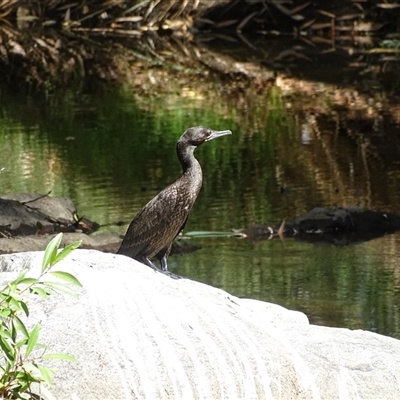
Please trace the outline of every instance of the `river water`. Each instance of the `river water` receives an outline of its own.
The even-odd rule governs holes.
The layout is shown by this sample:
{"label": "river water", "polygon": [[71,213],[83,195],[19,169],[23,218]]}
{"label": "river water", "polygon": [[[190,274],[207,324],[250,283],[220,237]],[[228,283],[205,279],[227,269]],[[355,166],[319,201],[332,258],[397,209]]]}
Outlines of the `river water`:
{"label": "river water", "polygon": [[[382,125],[376,129],[376,119],[371,118],[371,126],[345,126],[340,114],[334,111],[315,122],[315,115],[292,107],[275,89],[258,98],[256,105],[243,107],[228,99],[209,98],[188,89],[177,94],[175,90],[161,98],[138,98],[130,91],[103,90],[89,95],[76,96],[71,93],[39,99],[27,94],[1,92],[0,101],[0,194],[23,192],[45,193],[72,198],[80,214],[102,225],[101,231],[124,232],[131,219],[149,199],[179,176],[181,169],[175,154],[175,142],[187,127],[201,124],[218,130],[230,129],[234,134],[205,144],[195,152],[203,168],[204,184],[184,232],[227,232],[259,222],[278,222],[292,219],[316,207],[357,206],[400,214],[400,156],[393,140],[388,142],[385,155],[374,151],[375,139],[383,142],[386,134],[398,135],[398,126],[385,125],[385,115],[381,115]],[[169,264],[171,271],[223,289],[237,296],[264,300],[306,313],[312,323],[356,329],[364,329],[400,338],[400,234],[393,234],[363,243],[339,245],[306,243],[294,239],[252,240],[221,235],[199,236],[192,234],[189,240],[202,248],[192,253],[170,257]],[[371,129],[367,141],[362,134]]]}

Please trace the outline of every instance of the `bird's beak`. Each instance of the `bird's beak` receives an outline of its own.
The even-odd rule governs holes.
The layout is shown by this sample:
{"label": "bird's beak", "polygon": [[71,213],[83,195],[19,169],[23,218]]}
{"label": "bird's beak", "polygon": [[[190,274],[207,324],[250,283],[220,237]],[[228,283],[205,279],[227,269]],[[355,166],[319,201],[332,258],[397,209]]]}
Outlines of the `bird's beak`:
{"label": "bird's beak", "polygon": [[220,131],[212,131],[212,132],[209,137],[205,140],[208,141],[213,140],[213,139],[227,135],[231,135],[233,133],[229,130],[224,130]]}

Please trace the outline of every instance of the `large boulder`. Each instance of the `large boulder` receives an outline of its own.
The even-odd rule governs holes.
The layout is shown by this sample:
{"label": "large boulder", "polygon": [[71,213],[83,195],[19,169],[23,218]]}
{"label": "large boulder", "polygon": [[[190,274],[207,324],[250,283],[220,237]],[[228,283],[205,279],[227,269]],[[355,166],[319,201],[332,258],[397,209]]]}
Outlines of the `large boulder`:
{"label": "large boulder", "polygon": [[[48,365],[57,368],[53,386],[41,390],[45,398],[66,399],[267,399],[333,399],[337,398],[388,399],[400,399],[400,341],[373,333],[359,330],[355,331],[310,325],[305,315],[276,305],[253,300],[237,298],[221,290],[186,279],[174,280],[124,256],[103,253],[93,250],[77,250],[59,264],[59,269],[74,273],[83,285],[78,298],[53,295],[46,301],[30,297],[31,323],[38,321],[42,325],[41,342],[49,345],[49,351],[73,354],[78,362],[53,361]],[[1,285],[13,278],[21,269],[30,268],[33,275],[38,274],[43,252],[0,255]]]}

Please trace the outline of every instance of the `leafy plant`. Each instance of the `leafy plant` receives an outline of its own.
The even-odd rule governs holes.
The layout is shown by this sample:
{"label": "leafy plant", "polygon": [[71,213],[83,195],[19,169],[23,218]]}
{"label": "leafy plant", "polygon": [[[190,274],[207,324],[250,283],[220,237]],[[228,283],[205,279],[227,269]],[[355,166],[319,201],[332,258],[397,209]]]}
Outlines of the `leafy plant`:
{"label": "leafy plant", "polygon": [[380,42],[380,46],[381,48],[392,49],[400,49],[400,40],[398,39],[388,39]]}
{"label": "leafy plant", "polygon": [[[45,345],[40,344],[38,340],[41,327],[38,323],[29,331],[20,316],[29,317],[29,309],[27,301],[28,294],[37,295],[45,299],[54,292],[78,296],[67,284],[81,286],[80,282],[71,274],[63,271],[52,271],[52,267],[63,259],[81,244],[79,240],[58,251],[62,240],[62,232],[55,237],[47,245],[44,255],[40,274],[38,278],[26,277],[28,270],[23,271],[19,276],[0,291],[0,399],[31,399],[31,383],[51,383],[54,372],[53,370],[40,364],[43,359],[74,360],[72,356],[64,354],[45,354],[47,349]],[[58,278],[55,280],[46,280],[49,275]]]}

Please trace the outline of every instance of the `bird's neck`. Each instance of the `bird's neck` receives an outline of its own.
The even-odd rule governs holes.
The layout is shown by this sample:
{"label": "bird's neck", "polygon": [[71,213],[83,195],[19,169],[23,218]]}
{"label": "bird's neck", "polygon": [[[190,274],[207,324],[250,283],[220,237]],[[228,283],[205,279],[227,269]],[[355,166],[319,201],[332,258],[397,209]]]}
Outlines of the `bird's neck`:
{"label": "bird's neck", "polygon": [[184,144],[186,143],[179,143],[178,141],[177,150],[178,158],[182,166],[183,170],[183,178],[185,177],[194,183],[195,182],[201,186],[202,182],[202,170],[200,164],[194,156],[194,151],[196,148],[195,146]]}

